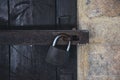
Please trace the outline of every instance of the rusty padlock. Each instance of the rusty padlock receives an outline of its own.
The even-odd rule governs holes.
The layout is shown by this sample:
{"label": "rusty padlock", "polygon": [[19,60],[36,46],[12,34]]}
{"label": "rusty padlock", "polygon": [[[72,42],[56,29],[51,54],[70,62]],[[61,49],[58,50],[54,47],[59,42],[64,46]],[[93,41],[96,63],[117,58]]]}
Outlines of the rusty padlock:
{"label": "rusty padlock", "polygon": [[[46,61],[51,64],[56,65],[56,66],[63,65],[67,62],[68,62],[69,58],[69,52],[71,44],[71,43],[70,39],[66,50],[63,50],[56,47],[55,46],[58,40],[58,39],[66,37],[66,35],[59,35],[57,36],[56,36],[53,42],[52,46],[50,46],[50,47],[47,54]],[[68,37],[68,36],[67,35],[67,37]]]}

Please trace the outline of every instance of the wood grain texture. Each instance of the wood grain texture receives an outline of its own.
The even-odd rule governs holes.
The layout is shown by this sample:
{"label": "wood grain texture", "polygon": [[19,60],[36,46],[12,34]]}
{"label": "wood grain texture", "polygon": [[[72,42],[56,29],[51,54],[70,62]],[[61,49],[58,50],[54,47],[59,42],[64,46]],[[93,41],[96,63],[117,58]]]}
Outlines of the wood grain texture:
{"label": "wood grain texture", "polygon": [[71,25],[77,25],[77,0],[56,0],[56,13],[57,17],[56,15],[57,23],[57,24],[62,25],[68,24]]}
{"label": "wood grain texture", "polygon": [[35,78],[31,75],[33,75],[32,68],[33,64],[32,66],[32,50],[31,46],[24,46],[14,45],[10,47],[10,52],[11,54],[10,59],[11,57],[10,61],[11,65],[10,63],[10,76],[11,74],[10,79],[13,80],[32,80]]}
{"label": "wood grain texture", "polygon": [[19,26],[28,25],[32,25],[33,24],[32,17],[32,5],[31,7],[32,3],[31,5],[31,0],[9,0],[10,13],[9,11],[10,15],[9,18],[10,16],[10,25]]}
{"label": "wood grain texture", "polygon": [[55,11],[55,0],[32,0],[32,7],[33,5],[32,13],[33,21],[33,25],[55,25],[56,24],[55,17],[56,12]]}
{"label": "wood grain texture", "polygon": [[0,45],[0,79],[3,80],[9,80],[9,65],[10,67],[9,60],[9,46],[7,45]]}

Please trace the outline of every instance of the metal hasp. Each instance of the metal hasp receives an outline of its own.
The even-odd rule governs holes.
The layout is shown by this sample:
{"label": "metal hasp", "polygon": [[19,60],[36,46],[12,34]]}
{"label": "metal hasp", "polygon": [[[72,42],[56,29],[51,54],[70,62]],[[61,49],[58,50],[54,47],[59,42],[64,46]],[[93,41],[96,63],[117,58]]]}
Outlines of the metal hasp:
{"label": "metal hasp", "polygon": [[[89,32],[86,30],[0,30],[0,44],[18,45],[18,44],[22,45],[20,44],[27,45],[50,45],[55,37],[55,36],[63,33],[66,34],[70,35],[72,39],[72,45],[81,44],[85,44],[89,42]],[[64,45],[67,43],[61,40],[59,40],[58,44],[60,45]]]}

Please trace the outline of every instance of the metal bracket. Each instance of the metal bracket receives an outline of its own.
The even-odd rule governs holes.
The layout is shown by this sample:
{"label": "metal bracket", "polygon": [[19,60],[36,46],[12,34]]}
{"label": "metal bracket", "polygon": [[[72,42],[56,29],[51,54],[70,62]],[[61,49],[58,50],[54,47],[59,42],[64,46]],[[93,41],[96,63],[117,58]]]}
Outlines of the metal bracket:
{"label": "metal bracket", "polygon": [[[1,30],[0,33],[0,44],[18,45],[18,44],[22,45],[20,44],[27,45],[50,45],[52,42],[55,36],[59,34],[64,33],[70,35],[72,38],[72,45],[75,45],[79,43],[80,44],[85,44],[89,42],[89,32],[85,30]],[[61,45],[63,45],[67,43],[61,40],[60,41],[58,44]]]}

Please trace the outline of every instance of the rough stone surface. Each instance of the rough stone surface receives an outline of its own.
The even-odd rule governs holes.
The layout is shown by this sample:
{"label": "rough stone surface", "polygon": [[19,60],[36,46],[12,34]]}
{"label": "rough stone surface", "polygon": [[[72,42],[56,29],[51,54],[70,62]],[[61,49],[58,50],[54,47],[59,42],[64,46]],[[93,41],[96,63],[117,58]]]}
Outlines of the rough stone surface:
{"label": "rough stone surface", "polygon": [[91,0],[86,2],[88,3],[88,2],[90,3],[85,5],[88,7],[86,8],[87,14],[89,17],[102,16],[113,16],[111,17],[120,15],[120,0]]}
{"label": "rough stone surface", "polygon": [[78,50],[78,80],[120,80],[120,14],[120,0],[78,0],[78,21],[79,29],[82,29],[89,30],[90,34],[90,43],[85,45],[79,45]]}

